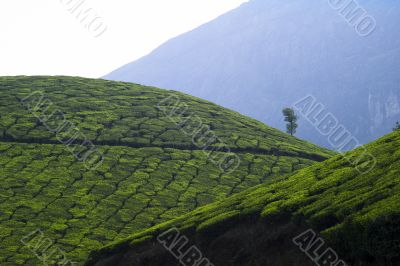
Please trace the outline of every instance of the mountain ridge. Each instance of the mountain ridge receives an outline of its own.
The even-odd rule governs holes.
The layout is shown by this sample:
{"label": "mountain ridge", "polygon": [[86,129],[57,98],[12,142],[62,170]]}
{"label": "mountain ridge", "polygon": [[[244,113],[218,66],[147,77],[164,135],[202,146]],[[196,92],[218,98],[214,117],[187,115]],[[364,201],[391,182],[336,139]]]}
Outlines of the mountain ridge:
{"label": "mountain ridge", "polygon": [[[148,55],[108,74],[104,78],[114,80],[133,81],[177,90],[215,102],[283,130],[283,125],[278,118],[282,109],[293,104],[307,94],[313,95],[346,126],[361,143],[369,142],[389,132],[396,121],[400,119],[400,98],[398,87],[399,81],[397,72],[400,54],[398,49],[400,45],[396,26],[399,21],[400,7],[397,1],[363,1],[358,4],[377,20],[376,30],[367,37],[360,37],[337,10],[331,8],[328,2],[311,0],[280,3],[276,1],[251,1],[196,29],[168,41]],[[299,136],[317,144],[332,148],[324,137],[319,135],[310,124],[303,123],[299,129]]]}

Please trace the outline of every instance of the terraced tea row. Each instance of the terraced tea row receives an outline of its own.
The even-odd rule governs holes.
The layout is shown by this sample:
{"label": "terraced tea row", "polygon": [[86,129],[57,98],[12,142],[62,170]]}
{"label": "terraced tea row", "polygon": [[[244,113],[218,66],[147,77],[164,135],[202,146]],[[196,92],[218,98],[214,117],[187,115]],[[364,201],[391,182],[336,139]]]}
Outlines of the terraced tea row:
{"label": "terraced tea row", "polygon": [[[275,239],[292,230],[283,223],[288,217],[297,225],[319,231],[334,249],[353,265],[399,265],[400,209],[400,131],[397,131],[365,147],[376,158],[377,163],[372,171],[362,174],[342,156],[337,156],[324,162],[315,164],[286,177],[252,188],[221,201],[197,209],[180,217],[135,234],[124,240],[111,244],[92,254],[89,265],[93,265],[97,262],[106,262],[100,265],[124,265],[120,263],[130,263],[129,259],[140,258],[150,265],[160,265],[154,261],[165,261],[170,255],[165,249],[163,257],[160,251],[161,247],[155,239],[160,233],[175,227],[182,230],[182,234],[190,234],[193,242],[213,261],[220,261],[215,265],[265,265],[256,263],[263,259],[270,262],[272,258],[282,257],[287,247]],[[272,253],[257,248],[261,245],[261,239],[270,241],[267,246]],[[364,152],[362,148],[348,153],[347,157],[358,157]],[[254,243],[254,237],[259,239],[253,250],[249,249],[245,243]],[[295,247],[290,240],[297,235],[287,236],[286,242],[292,243],[288,246]],[[265,230],[254,236],[251,230],[261,230]],[[280,221],[281,229],[272,221]],[[359,161],[359,165],[369,162]],[[258,234],[266,234],[262,237],[258,238]],[[310,264],[311,260],[303,254]],[[153,261],[153,254],[158,254]],[[245,257],[247,261],[239,261]],[[242,238],[236,237],[242,233]],[[171,256],[173,262],[177,260]],[[292,263],[299,262],[293,259]],[[226,250],[226,244],[230,249]]]}
{"label": "terraced tea row", "polygon": [[173,218],[208,203],[223,199],[227,196],[263,182],[268,178],[288,173],[313,163],[311,160],[293,157],[278,157],[267,155],[239,154],[242,162],[239,168],[230,175],[225,174],[215,165],[208,161],[203,152],[172,149],[152,148],[139,148],[100,146],[105,155],[103,164],[94,171],[89,171],[60,145],[8,143],[2,142],[0,146],[0,174],[1,178],[0,195],[0,220],[1,236],[0,265],[37,265],[38,261],[20,242],[21,237],[38,228],[43,230],[49,238],[54,240],[57,246],[66,252],[71,260],[83,263],[89,251],[115,240],[121,239],[136,231]]}

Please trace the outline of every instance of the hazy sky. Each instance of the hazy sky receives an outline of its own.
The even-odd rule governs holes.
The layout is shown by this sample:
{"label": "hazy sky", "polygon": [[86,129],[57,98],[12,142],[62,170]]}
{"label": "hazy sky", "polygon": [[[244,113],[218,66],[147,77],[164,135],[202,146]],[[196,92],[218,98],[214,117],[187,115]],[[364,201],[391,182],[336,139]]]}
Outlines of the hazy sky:
{"label": "hazy sky", "polygon": [[89,77],[99,77],[126,63],[145,55],[168,39],[190,30],[238,6],[247,0],[106,0],[0,0],[0,76],[11,75],[65,75]]}

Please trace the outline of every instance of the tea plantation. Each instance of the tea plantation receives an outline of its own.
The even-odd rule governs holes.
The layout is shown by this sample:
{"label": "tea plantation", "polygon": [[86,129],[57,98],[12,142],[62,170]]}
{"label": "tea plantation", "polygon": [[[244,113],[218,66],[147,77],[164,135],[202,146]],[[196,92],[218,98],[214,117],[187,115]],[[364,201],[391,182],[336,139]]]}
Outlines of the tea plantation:
{"label": "tea plantation", "polygon": [[[88,266],[114,255],[132,252],[137,257],[143,253],[143,257],[151,262],[151,252],[144,252],[144,247],[151,247],[145,243],[153,243],[160,246],[154,238],[163,232],[174,227],[181,229],[183,234],[191,235],[191,239],[211,239],[220,235],[233,235],[238,233],[232,229],[247,219],[255,227],[258,221],[263,221],[267,226],[273,226],[271,221],[284,221],[286,216],[296,223],[319,232],[340,255],[353,265],[399,265],[400,248],[399,244],[400,234],[400,132],[396,131],[366,146],[367,150],[376,158],[377,163],[373,170],[362,174],[341,155],[303,169],[291,175],[273,180],[268,183],[257,186],[218,202],[197,209],[182,216],[148,229],[136,233],[124,240],[109,245],[92,254]],[[221,249],[210,248],[210,242],[201,250],[208,250],[216,256],[212,257],[217,260],[227,252]],[[228,246],[236,249],[238,254],[245,249],[245,238]],[[284,231],[270,229],[271,239],[277,239]],[[232,261],[217,265],[253,265],[232,259]],[[348,153],[347,156],[354,158],[359,156],[364,150],[360,148]],[[257,258],[272,256],[269,252],[263,251],[252,255]],[[311,260],[303,254],[310,265],[314,265]],[[281,243],[271,242],[279,248]],[[253,258],[247,254],[247,260]],[[358,165],[365,164],[361,160]]]}
{"label": "tea plantation", "polygon": [[[0,265],[40,265],[44,262],[28,249],[20,240],[38,228],[72,261],[79,265],[83,264],[91,250],[97,249],[114,241],[122,240],[135,232],[172,219],[204,205],[220,200],[249,188],[263,183],[276,176],[284,175],[330,157],[335,153],[290,136],[256,121],[208,102],[180,93],[127,83],[67,77],[0,77]],[[96,169],[89,171],[66,147],[58,141],[57,137],[21,103],[34,92],[39,92],[87,137],[104,156],[104,160]],[[241,162],[235,171],[227,173],[209,159],[206,153],[193,144],[192,137],[184,134],[157,106],[172,95],[178,98],[206,125],[238,156]],[[51,265],[57,263],[50,260],[45,262]],[[172,117],[179,118],[179,114],[174,113]],[[220,151],[215,154],[222,154],[229,151]]]}
{"label": "tea plantation", "polygon": [[[177,126],[158,108],[159,104],[168,106],[169,102],[163,102],[172,95],[176,96],[180,101],[188,106],[188,112],[182,116],[194,114],[200,118],[202,124],[209,126],[218,138],[232,149],[249,150],[255,150],[267,152],[273,150],[295,154],[299,152],[320,158],[332,156],[333,152],[318,147],[290,136],[254,120],[206,101],[180,93],[127,83],[78,78],[56,77],[0,77],[0,116],[0,136],[4,140],[13,140],[43,143],[50,141],[57,142],[56,137],[27,110],[23,109],[21,101],[26,98],[33,92],[40,92],[60,110],[64,113],[68,121],[75,124],[84,135],[93,142],[99,144],[118,145],[138,147],[148,146],[177,147],[193,149],[192,137],[182,133]],[[171,114],[172,119],[179,120],[180,112]]]}

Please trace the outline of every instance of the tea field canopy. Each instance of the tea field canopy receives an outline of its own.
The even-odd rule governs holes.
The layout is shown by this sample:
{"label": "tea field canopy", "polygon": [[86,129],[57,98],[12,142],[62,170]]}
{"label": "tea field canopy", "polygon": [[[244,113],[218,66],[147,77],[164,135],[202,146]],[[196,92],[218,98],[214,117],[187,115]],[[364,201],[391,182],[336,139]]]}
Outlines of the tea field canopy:
{"label": "tea field canopy", "polygon": [[[72,123],[93,143],[102,144],[141,147],[145,146],[170,147],[182,147],[188,149],[193,149],[192,136],[185,135],[171,120],[180,121],[182,110],[171,112],[171,104],[175,104],[174,100],[168,101],[172,97],[179,100],[181,110],[187,104],[187,110],[183,116],[193,115],[193,123],[201,122],[204,126],[208,126],[221,141],[232,149],[256,149],[262,152],[278,151],[293,154],[300,153],[321,158],[326,158],[334,153],[328,150],[290,136],[257,121],[206,101],[177,92],[142,86],[136,84],[79,78],[63,77],[0,77],[0,135],[3,140],[10,140],[40,143],[57,142],[56,136],[43,125],[38,120],[30,111],[24,109],[21,101],[37,100],[34,96],[28,97],[34,93],[42,93],[52,104],[54,109],[64,113],[67,121]],[[159,106],[167,108],[160,110]],[[169,117],[161,110],[165,110]],[[46,105],[40,108],[45,109]]]}
{"label": "tea field canopy", "polygon": [[[90,251],[123,239],[138,231],[172,219],[202,206],[222,199],[282,175],[288,174],[334,155],[335,153],[298,139],[246,117],[208,102],[180,93],[128,83],[70,77],[0,77],[0,265],[53,265],[60,262],[53,256],[35,253],[35,232],[43,232],[43,238],[51,242],[51,251],[58,250],[71,262],[81,265],[85,262]],[[158,106],[170,108],[165,99],[177,99],[213,131],[241,161],[236,170],[228,173],[210,160],[207,154],[192,143],[192,137],[185,134]],[[75,143],[61,144],[65,139],[48,130],[48,122],[41,118],[49,106],[63,112],[66,120],[74,124],[82,133]],[[93,170],[88,170],[83,162],[75,158],[71,151],[84,137],[91,141],[105,159]],[[41,95],[47,104],[35,109],[33,113],[26,106],[37,102],[36,95]],[[227,151],[221,150],[213,152],[222,157]],[[173,114],[172,119],[179,119],[179,114]]]}
{"label": "tea field canopy", "polygon": [[[283,222],[287,218],[293,223],[318,231],[338,254],[352,265],[359,265],[363,261],[369,261],[369,265],[398,265],[400,252],[398,244],[400,236],[400,132],[396,131],[364,147],[376,158],[376,165],[371,171],[362,173],[355,166],[361,166],[366,162],[361,160],[358,165],[349,165],[347,158],[356,158],[365,150],[361,148],[350,152],[346,156],[338,155],[325,161],[300,170],[292,174],[249,189],[225,199],[202,207],[176,218],[148,229],[137,232],[124,240],[110,244],[92,253],[87,265],[96,265],[97,261],[103,265],[122,265],[122,258],[126,264],[130,262],[127,258],[142,258],[151,264],[151,256],[158,256],[158,261],[166,260],[168,251],[161,258],[160,251],[164,248],[154,239],[161,233],[176,227],[183,234],[191,235],[190,239],[201,248],[204,256],[218,261],[230,251],[222,249],[219,241],[228,246],[235,256],[224,263],[214,265],[262,265],[260,264],[251,264],[251,259],[270,259],[274,256],[265,250],[256,254],[257,246],[261,244],[255,240],[269,237],[250,234],[235,242],[233,236],[239,232],[244,231],[249,233],[251,228],[264,224],[264,228],[272,241],[268,244],[279,250],[280,258],[285,251],[278,240],[280,235],[290,232],[290,227],[279,228],[273,221]],[[243,255],[247,242],[253,250]],[[298,249],[291,241],[296,235],[292,235],[288,240],[291,246]],[[241,223],[248,225],[243,229],[237,229]],[[313,264],[305,254],[301,254],[308,261]],[[160,247],[157,252],[153,252],[156,246]],[[276,265],[295,265],[293,264],[272,264]]]}

